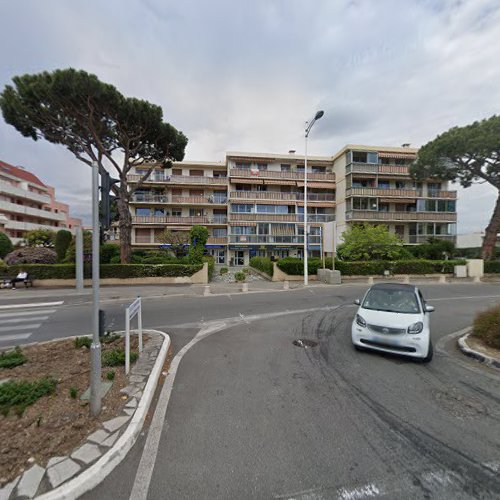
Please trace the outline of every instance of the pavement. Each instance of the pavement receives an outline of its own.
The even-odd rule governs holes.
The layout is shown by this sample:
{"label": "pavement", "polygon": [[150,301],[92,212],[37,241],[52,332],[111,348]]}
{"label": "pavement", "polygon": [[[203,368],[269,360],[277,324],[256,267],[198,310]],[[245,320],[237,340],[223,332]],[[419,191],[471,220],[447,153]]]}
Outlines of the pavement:
{"label": "pavement", "polygon": [[[166,404],[164,390],[158,395],[157,416],[164,422],[156,439],[149,439],[147,428],[124,460],[99,486],[81,498],[89,499],[240,498],[354,499],[363,498],[500,498],[500,376],[497,371],[461,355],[451,334],[470,325],[474,313],[500,301],[498,284],[473,284],[421,285],[425,297],[436,309],[431,321],[436,353],[432,363],[425,365],[400,357],[355,352],[350,343],[350,324],[355,311],[351,301],[362,296],[368,285],[318,286],[286,292],[271,288],[255,294],[237,292],[205,297],[193,293],[160,295],[154,290],[143,302],[144,327],[166,331],[172,339],[177,368]],[[65,302],[32,335],[37,340],[88,331],[90,324],[90,304],[68,296],[41,296],[37,300],[61,299]],[[126,303],[137,291],[127,290],[131,297],[109,295],[104,307],[118,330]],[[154,465],[145,481],[136,477],[146,456],[155,456]],[[292,345],[298,337],[317,341],[317,346],[307,350]],[[212,335],[199,335],[214,328]]]}

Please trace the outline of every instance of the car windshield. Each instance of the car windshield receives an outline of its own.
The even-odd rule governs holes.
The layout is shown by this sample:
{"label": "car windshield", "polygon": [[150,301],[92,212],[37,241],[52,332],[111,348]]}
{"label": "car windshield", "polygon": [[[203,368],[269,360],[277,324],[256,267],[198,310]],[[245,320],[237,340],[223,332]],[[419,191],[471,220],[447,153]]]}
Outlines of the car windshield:
{"label": "car windshield", "polygon": [[419,305],[415,294],[412,290],[392,289],[371,289],[368,292],[363,302],[362,307],[366,309],[409,314],[419,313],[420,311]]}

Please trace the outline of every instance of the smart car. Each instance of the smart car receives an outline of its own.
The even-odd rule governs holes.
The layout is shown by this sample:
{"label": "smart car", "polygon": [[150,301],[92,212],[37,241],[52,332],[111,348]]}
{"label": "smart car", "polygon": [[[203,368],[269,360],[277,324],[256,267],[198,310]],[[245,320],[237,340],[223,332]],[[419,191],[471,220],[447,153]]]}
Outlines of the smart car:
{"label": "smart car", "polygon": [[428,363],[433,357],[433,348],[430,335],[430,328],[429,313],[434,311],[434,307],[426,304],[421,292],[416,286],[409,284],[382,283],[373,285],[366,293],[361,301],[356,299],[355,304],[359,306],[352,324],[352,341],[356,349],[361,350],[369,349],[379,351],[410,356]]}

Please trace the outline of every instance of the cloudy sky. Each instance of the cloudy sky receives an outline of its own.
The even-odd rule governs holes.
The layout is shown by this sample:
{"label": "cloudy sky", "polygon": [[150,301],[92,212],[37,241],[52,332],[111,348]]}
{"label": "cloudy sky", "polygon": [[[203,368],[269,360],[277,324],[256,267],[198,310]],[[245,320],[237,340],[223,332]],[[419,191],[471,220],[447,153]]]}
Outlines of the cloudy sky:
{"label": "cloudy sky", "polygon": [[[331,155],[347,143],[420,146],[453,125],[462,125],[500,113],[500,4],[499,0],[235,0],[184,0],[175,2],[167,0],[18,0],[2,3],[2,29],[0,33],[0,89],[15,75],[69,67],[83,69],[116,86],[126,95],[139,97],[161,105],[166,119],[189,137],[186,159],[223,161],[226,150],[285,152],[292,148],[303,154],[303,122],[318,109],[325,109],[325,115],[310,135],[310,154]],[[89,221],[89,169],[61,147],[24,138],[0,119],[0,160],[27,167],[56,188],[61,200],[70,203],[74,214]],[[497,194],[494,189],[482,184],[460,192],[458,232],[478,231],[487,224]]]}

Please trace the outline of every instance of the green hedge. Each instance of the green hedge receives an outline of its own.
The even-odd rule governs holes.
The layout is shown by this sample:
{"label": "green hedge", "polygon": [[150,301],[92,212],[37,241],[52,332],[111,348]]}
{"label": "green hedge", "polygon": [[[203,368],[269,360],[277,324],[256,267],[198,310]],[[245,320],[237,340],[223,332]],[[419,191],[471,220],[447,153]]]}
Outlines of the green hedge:
{"label": "green hedge", "polygon": [[208,264],[208,279],[211,280],[214,272],[215,266],[215,259],[211,256],[204,256],[203,258],[203,262],[207,262]]}
{"label": "green hedge", "polygon": [[[100,266],[100,276],[102,279],[109,278],[117,278],[122,279],[148,277],[176,277],[191,276],[202,268],[202,264],[189,265],[181,264],[165,264],[155,265],[133,264],[104,264]],[[75,264],[56,264],[52,265],[34,264],[30,265],[19,265],[2,268],[2,277],[7,277],[12,278],[22,269],[26,270],[32,279],[75,279]],[[85,264],[84,271],[85,278],[91,278],[91,267]]]}
{"label": "green hedge", "polygon": [[273,263],[270,258],[266,257],[252,257],[250,260],[250,266],[265,273],[270,276],[273,276],[273,270],[274,268]]}
{"label": "green hedge", "polygon": [[485,261],[484,264],[484,272],[487,273],[500,273],[500,260],[492,260],[490,261]]}

